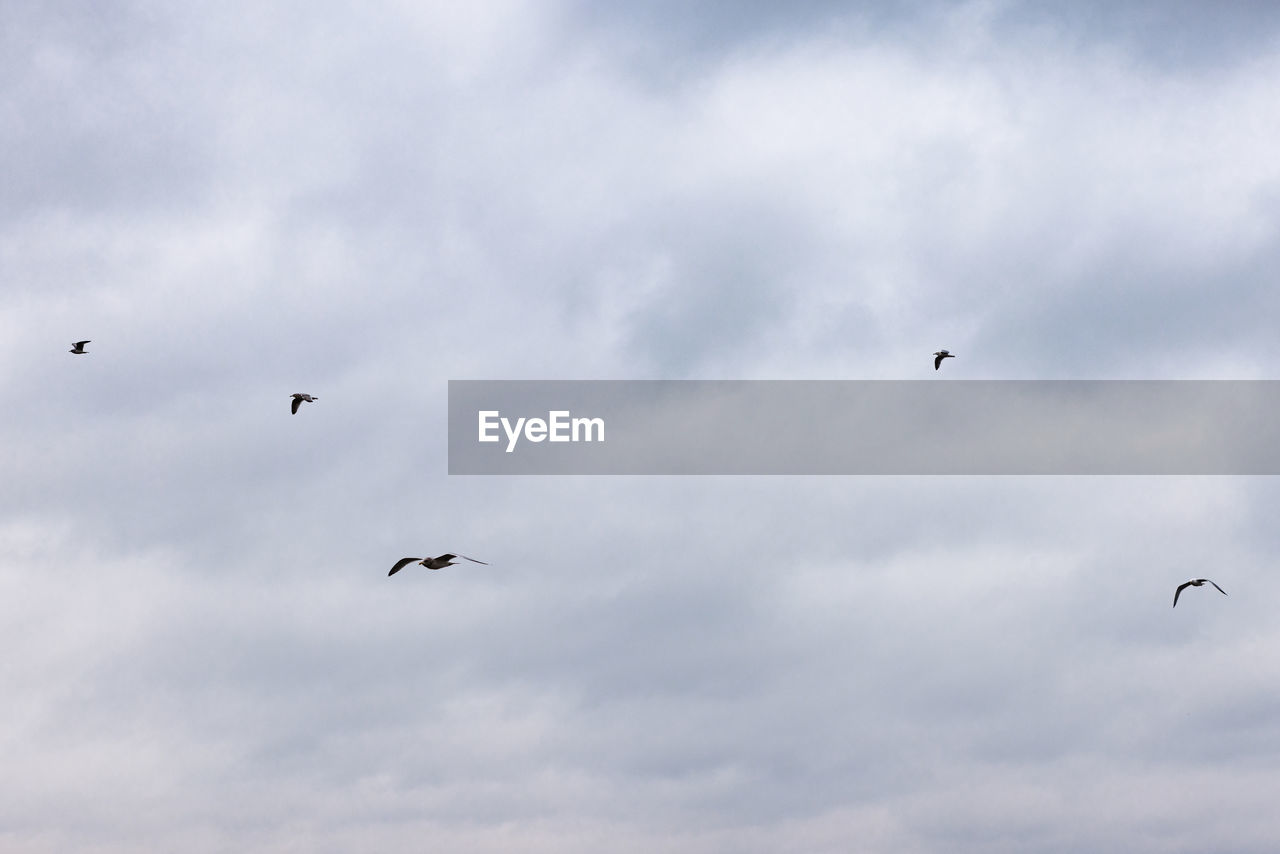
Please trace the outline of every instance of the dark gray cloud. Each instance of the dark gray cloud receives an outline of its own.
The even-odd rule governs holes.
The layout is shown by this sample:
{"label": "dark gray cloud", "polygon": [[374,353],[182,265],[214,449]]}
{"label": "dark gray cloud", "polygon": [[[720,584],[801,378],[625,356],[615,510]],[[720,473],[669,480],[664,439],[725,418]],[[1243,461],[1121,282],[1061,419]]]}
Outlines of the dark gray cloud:
{"label": "dark gray cloud", "polygon": [[171,22],[136,3],[69,4],[45,11],[14,4],[3,11],[6,120],[0,139],[7,160],[4,199],[0,212],[8,223],[72,210],[85,217],[123,208],[136,214],[148,210],[172,214],[203,199],[208,187],[204,179],[216,157],[210,113],[205,110],[209,82],[190,75],[190,61]]}
{"label": "dark gray cloud", "polygon": [[1033,0],[1003,4],[997,19],[1007,22],[1015,36],[1022,27],[1055,29],[1081,42],[1112,44],[1166,70],[1199,71],[1214,65],[1229,65],[1273,51],[1280,28],[1280,14],[1273,6],[1253,0],[1236,0],[1208,8],[1189,0],[1162,3],[1157,0],[1111,3],[1100,0],[1067,5]]}
{"label": "dark gray cloud", "polygon": [[835,37],[861,41],[893,41],[932,40],[941,37],[950,21],[976,18],[985,22],[1001,39],[1060,40],[1068,43],[1109,46],[1167,70],[1200,70],[1209,66],[1232,63],[1273,51],[1280,26],[1280,14],[1270,4],[1256,0],[1236,0],[1209,8],[1192,1],[1133,0],[1119,3],[1091,0],[1067,5],[1040,0],[1013,0],[991,3],[960,3],[931,0],[849,3],[832,0],[804,0],[783,7],[767,2],[720,2],[689,4],[671,0],[650,0],[619,7],[582,2],[570,5],[575,14],[605,35],[627,43],[637,56],[678,65],[683,71],[739,51],[751,51],[777,44]]}

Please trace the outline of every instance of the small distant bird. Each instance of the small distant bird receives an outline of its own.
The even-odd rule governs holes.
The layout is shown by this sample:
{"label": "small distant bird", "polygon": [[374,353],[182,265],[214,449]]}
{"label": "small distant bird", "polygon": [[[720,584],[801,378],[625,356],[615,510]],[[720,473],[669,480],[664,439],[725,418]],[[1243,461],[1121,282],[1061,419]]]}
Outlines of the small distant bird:
{"label": "small distant bird", "polygon": [[1180,585],[1176,589],[1173,603],[1173,607],[1176,607],[1178,599],[1182,591],[1188,586],[1199,587],[1207,583],[1211,585],[1224,595],[1227,595],[1223,589],[1210,579],[1204,578],[1190,580]]}
{"label": "small distant bird", "polygon": [[405,557],[398,561],[389,572],[388,576],[394,575],[407,565],[417,562],[431,570],[436,570],[447,566],[454,565],[454,559],[460,557],[473,562],[488,565],[487,562],[481,561],[462,555],[448,553],[435,557],[420,558],[416,557]]}
{"label": "small distant bird", "polygon": [[313,402],[319,399],[309,394],[299,393],[291,394],[292,399],[291,410],[292,414],[296,414],[302,402]]}
{"label": "small distant bird", "polygon": [[943,349],[934,353],[935,357],[935,370],[938,370],[943,360],[947,358],[954,358],[955,356],[945,349]]}
{"label": "small distant bird", "polygon": [[68,352],[75,354],[84,354],[88,352],[83,347],[92,340],[82,340],[84,341],[73,342],[73,348]]}

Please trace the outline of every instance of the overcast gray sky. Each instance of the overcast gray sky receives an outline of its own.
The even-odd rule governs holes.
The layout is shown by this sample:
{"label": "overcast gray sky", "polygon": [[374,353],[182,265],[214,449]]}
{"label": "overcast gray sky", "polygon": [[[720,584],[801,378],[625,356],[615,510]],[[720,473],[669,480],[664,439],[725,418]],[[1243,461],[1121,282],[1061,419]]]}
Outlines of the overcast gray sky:
{"label": "overcast gray sky", "polygon": [[[18,2],[0,3],[0,665],[0,850],[19,852],[816,852],[1274,852],[1280,844],[1280,651],[1277,486],[1271,478],[727,477],[448,477],[445,434],[448,379],[1280,379],[1274,356],[1280,258],[1280,7],[1265,3],[855,3],[317,2]],[[396,558],[454,550],[491,562],[385,576]],[[1175,585],[1206,574],[1227,590],[1191,589],[1170,609]],[[958,355],[935,374],[931,353],[944,346]],[[289,393],[319,397],[291,417]]]}

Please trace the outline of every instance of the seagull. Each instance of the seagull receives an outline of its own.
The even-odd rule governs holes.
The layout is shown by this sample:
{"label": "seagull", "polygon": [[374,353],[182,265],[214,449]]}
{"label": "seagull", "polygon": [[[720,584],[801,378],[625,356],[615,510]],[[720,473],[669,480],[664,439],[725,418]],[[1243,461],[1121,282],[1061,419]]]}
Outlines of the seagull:
{"label": "seagull", "polygon": [[1206,578],[1199,578],[1190,580],[1180,585],[1176,588],[1173,606],[1175,608],[1179,597],[1184,589],[1189,586],[1198,587],[1202,586],[1206,583],[1210,584],[1224,595],[1227,595],[1224,590],[1211,580]]}
{"label": "seagull", "polygon": [[407,565],[414,563],[419,563],[431,570],[436,570],[447,566],[454,565],[454,559],[460,557],[473,562],[488,565],[487,562],[481,561],[462,555],[448,553],[435,557],[420,558],[416,557],[406,557],[396,562],[387,575],[390,576],[395,574]]}
{"label": "seagull", "polygon": [[76,354],[86,354],[87,352],[83,347],[92,340],[82,340],[84,341],[73,342],[73,347],[69,352]]}
{"label": "seagull", "polygon": [[318,399],[309,394],[299,393],[295,393],[290,396],[293,398],[291,406],[292,414],[296,414],[302,402],[313,402]]}
{"label": "seagull", "polygon": [[938,370],[943,360],[947,358],[954,358],[955,356],[945,349],[943,349],[934,353],[935,357],[935,370]]}

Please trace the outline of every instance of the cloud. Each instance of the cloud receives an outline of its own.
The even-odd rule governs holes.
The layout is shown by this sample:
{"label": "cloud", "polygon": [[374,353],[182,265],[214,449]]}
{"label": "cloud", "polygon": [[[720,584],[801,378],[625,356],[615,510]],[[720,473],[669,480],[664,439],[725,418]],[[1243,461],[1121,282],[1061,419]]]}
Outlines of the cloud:
{"label": "cloud", "polygon": [[[1270,374],[1269,275],[1275,250],[1273,13],[1134,3],[1055,10],[1029,3],[892,7],[655,5],[612,11],[572,4],[301,6],[175,9],[125,4],[2,11],[7,181],[0,217],[0,639],[5,645],[0,838],[13,851],[408,849],[654,851],[894,850],[1267,850],[1276,833],[1260,770],[1274,750],[1273,489],[1266,481],[1217,478],[452,478],[446,475],[447,380],[541,378],[912,378],[933,374],[930,353],[948,346],[958,378],[1265,378]],[[491,563],[385,576],[398,557],[451,549]],[[1203,574],[1229,591],[1169,605],[1176,583]],[[287,395],[301,390],[320,399],[292,417]],[[90,337],[89,356],[64,351]]]}

